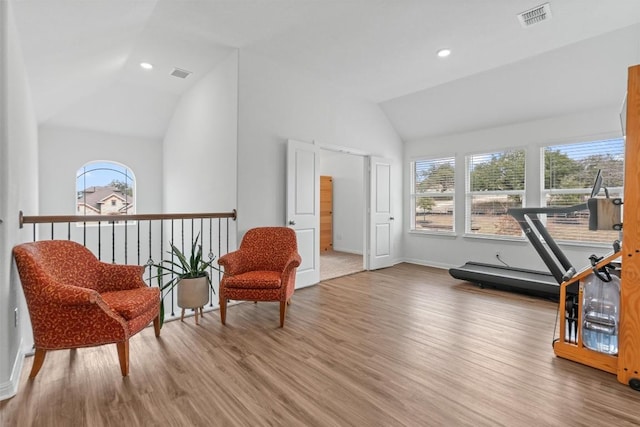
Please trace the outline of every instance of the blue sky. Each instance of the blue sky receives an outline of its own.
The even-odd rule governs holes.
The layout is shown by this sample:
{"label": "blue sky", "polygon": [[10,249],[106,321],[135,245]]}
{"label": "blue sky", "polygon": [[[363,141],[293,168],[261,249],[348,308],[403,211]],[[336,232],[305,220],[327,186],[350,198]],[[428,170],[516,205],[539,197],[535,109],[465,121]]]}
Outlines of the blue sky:
{"label": "blue sky", "polygon": [[77,190],[81,190],[87,187],[107,185],[115,179],[124,182],[125,180],[125,174],[128,170],[129,182],[133,181],[133,173],[125,166],[110,162],[94,162],[86,165],[77,172],[76,184]]}

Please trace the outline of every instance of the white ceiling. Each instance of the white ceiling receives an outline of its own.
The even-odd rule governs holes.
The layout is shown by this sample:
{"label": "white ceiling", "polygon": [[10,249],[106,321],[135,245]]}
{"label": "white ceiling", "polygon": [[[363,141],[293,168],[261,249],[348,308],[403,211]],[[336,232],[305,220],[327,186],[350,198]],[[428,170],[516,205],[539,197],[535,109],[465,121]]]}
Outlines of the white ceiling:
{"label": "white ceiling", "polygon": [[[515,15],[544,2],[535,0],[180,0],[15,0],[14,13],[39,122],[101,131],[161,138],[180,95],[236,48],[253,51],[327,80],[356,95],[380,103],[404,141],[437,134],[464,131],[619,103],[623,97],[627,65],[640,62],[640,0],[551,0],[552,20],[522,29]],[[195,72],[184,81],[168,75],[174,66]],[[444,45],[453,49],[453,54],[444,60],[436,57],[435,52]],[[145,60],[155,65],[153,71],[142,70],[138,64]]]}

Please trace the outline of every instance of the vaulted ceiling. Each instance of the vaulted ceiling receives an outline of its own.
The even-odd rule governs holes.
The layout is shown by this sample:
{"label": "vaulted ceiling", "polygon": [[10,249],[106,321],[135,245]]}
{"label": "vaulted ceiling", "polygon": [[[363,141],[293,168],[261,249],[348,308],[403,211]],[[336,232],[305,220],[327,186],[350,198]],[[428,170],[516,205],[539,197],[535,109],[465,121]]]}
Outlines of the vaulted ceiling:
{"label": "vaulted ceiling", "polygon": [[[515,15],[543,3],[537,0],[224,0],[18,0],[12,4],[39,123],[161,138],[180,95],[235,49],[255,52],[326,80],[360,97],[379,103],[404,141],[433,135],[471,130],[621,103],[624,94],[626,66],[640,62],[640,0],[551,0],[552,19],[523,29]],[[169,75],[174,66],[194,73],[184,81]],[[443,59],[436,56],[437,49],[451,47],[453,55]],[[147,72],[138,66],[144,61],[154,64],[154,69]]]}

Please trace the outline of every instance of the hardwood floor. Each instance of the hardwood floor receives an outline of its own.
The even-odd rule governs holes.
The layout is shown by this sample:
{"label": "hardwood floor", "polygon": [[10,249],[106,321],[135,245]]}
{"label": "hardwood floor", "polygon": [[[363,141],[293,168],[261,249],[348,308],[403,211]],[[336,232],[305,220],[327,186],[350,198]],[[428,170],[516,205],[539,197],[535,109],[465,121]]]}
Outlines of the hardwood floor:
{"label": "hardwood floor", "polygon": [[228,308],[226,327],[221,325],[217,311],[206,313],[198,327],[191,321],[166,323],[158,340],[151,327],[130,340],[130,376],[121,378],[115,345],[49,353],[36,380],[27,381],[32,359],[26,360],[17,396],[0,404],[0,426],[270,426],[461,426],[611,426],[640,425],[640,393],[616,381],[615,376],[555,357],[551,348],[557,305],[544,300],[477,287],[451,278],[446,271],[402,263],[392,268],[337,278],[296,292],[283,329],[278,327],[278,303],[241,304]]}

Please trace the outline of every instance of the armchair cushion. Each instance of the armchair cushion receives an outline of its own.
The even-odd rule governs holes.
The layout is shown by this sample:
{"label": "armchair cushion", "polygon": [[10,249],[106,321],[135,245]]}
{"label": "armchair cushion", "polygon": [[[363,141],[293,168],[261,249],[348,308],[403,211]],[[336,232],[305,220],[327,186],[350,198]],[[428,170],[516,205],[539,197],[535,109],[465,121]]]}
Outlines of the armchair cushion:
{"label": "armchair cushion", "polygon": [[146,287],[142,288],[102,293],[101,296],[104,301],[109,307],[127,320],[131,320],[142,315],[147,312],[153,309],[159,298],[158,292],[157,288]]}
{"label": "armchair cushion", "polygon": [[234,276],[231,276],[226,279],[225,285],[229,288],[258,289],[279,289],[281,286],[281,273],[274,271],[251,271]]}

